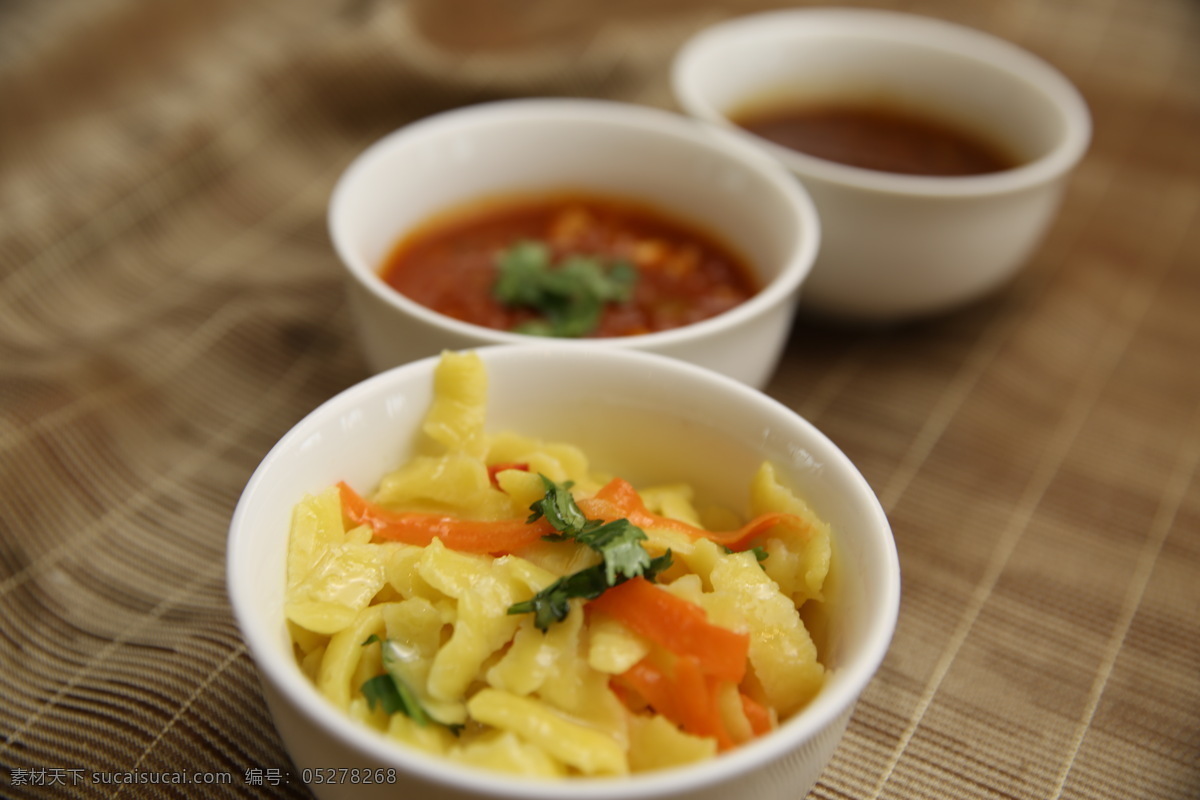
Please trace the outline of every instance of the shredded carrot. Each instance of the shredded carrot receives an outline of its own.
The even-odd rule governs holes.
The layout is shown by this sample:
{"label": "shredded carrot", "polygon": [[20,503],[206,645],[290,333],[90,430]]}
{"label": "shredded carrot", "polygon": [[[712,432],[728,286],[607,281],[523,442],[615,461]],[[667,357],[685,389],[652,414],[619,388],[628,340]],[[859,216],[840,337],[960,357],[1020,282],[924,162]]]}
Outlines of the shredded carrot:
{"label": "shredded carrot", "polygon": [[643,659],[615,679],[618,685],[625,685],[637,693],[656,712],[676,724],[688,734],[716,739],[720,750],[727,750],[733,747],[734,743],[721,718],[717,701],[717,691],[721,682],[703,673],[699,659],[693,656],[682,656],[674,660],[669,675],[648,659]]}
{"label": "shredded carrot", "polygon": [[749,645],[749,636],[708,622],[706,612],[700,607],[638,576],[609,589],[588,604],[589,610],[601,612],[616,619],[631,630],[655,642],[680,657],[695,657],[704,673],[737,684],[741,682],[745,674]]}
{"label": "shredded carrot", "polygon": [[416,512],[396,512],[367,501],[342,481],[339,485],[343,514],[354,525],[368,524],[378,538],[421,546],[427,545],[435,538],[440,539],[446,547],[457,551],[495,554],[512,552],[539,540],[543,536],[553,534],[554,530],[544,518],[528,524],[524,519],[493,521],[463,520],[451,516]]}
{"label": "shredded carrot", "polygon": [[515,469],[528,472],[530,468],[528,463],[506,462],[508,463],[498,463],[487,467],[488,476],[493,487],[499,488],[497,474],[502,471]]}
{"label": "shredded carrot", "polygon": [[743,693],[739,693],[743,711],[755,736],[760,736],[770,731],[773,726],[770,712],[766,707]]}
{"label": "shredded carrot", "polygon": [[614,478],[591,498],[579,502],[579,507],[590,518],[601,519],[607,522],[622,518],[643,529],[662,529],[680,532],[696,538],[706,538],[734,550],[742,550],[756,537],[780,524],[791,524],[807,531],[807,526],[799,516],[783,512],[770,512],[759,515],[740,528],[732,531],[708,531],[682,521],[656,514],[648,510],[635,489],[630,483],[620,478]]}
{"label": "shredded carrot", "polygon": [[660,714],[678,724],[681,716],[676,702],[675,693],[667,676],[647,659],[642,659],[618,677],[618,685],[626,686],[641,696],[642,700]]}
{"label": "shredded carrot", "polygon": [[709,736],[717,739],[719,749],[726,750],[733,746],[733,741],[721,718],[717,701],[718,680],[705,675],[700,660],[694,656],[680,656],[674,663],[674,682],[677,693],[677,704],[684,729],[705,736]]}

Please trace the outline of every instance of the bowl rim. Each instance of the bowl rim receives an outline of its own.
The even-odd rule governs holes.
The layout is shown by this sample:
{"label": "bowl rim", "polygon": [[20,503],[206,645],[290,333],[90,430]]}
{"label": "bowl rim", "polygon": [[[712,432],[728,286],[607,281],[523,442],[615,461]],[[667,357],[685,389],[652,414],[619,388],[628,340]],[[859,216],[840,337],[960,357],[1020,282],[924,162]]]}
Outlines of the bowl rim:
{"label": "bowl rim", "polygon": [[790,255],[779,271],[750,298],[717,315],[676,328],[637,335],[554,340],[581,346],[597,342],[621,348],[667,348],[714,336],[741,326],[796,297],[815,262],[821,241],[818,211],[813,200],[782,164],[736,134],[668,110],[611,100],[556,97],[534,97],[490,101],[459,107],[421,118],[380,138],[354,158],[335,182],[326,213],[327,227],[338,259],[357,284],[397,312],[458,339],[486,344],[519,344],[548,338],[495,329],[449,317],[411,299],[386,284],[378,272],[379,265],[366,264],[359,258],[343,229],[343,210],[356,182],[393,149],[415,141],[446,135],[476,124],[506,123],[529,124],[552,120],[633,130],[706,148],[716,156],[739,162],[762,178],[798,220]]}
{"label": "bowl rim", "polygon": [[[954,199],[1002,195],[1023,191],[1052,181],[1066,174],[1082,159],[1091,141],[1092,123],[1088,105],[1079,90],[1059,69],[1030,51],[994,34],[936,17],[884,9],[815,7],[775,10],[734,17],[702,29],[683,44],[672,59],[670,79],[676,102],[689,114],[756,144],[801,176],[872,193]],[[696,73],[699,64],[711,56],[714,49],[769,39],[827,37],[906,44],[972,61],[1007,76],[1015,84],[1043,97],[1058,114],[1064,132],[1055,146],[1036,158],[1001,172],[961,176],[929,176],[901,174],[852,166],[817,157],[774,143],[739,127],[709,101]]]}
{"label": "bowl rim", "polygon": [[261,490],[283,462],[332,419],[414,381],[430,381],[439,356],[428,357],[381,372],[345,389],[310,412],[278,440],[254,471],[237,503],[229,525],[226,568],[227,592],[238,629],[260,676],[309,721],[350,748],[381,764],[408,771],[424,781],[477,793],[481,797],[558,800],[567,785],[573,797],[590,800],[619,797],[631,800],[672,795],[713,782],[724,782],[780,759],[818,736],[851,709],[880,666],[894,634],[900,605],[900,566],[891,527],[881,504],[866,480],[840,448],[800,414],[767,395],[719,373],[660,354],[594,346],[585,351],[561,346],[492,345],[474,349],[490,371],[503,368],[514,359],[565,358],[578,361],[581,355],[690,385],[701,383],[728,400],[762,415],[788,421],[805,443],[844,475],[871,521],[871,549],[879,558],[878,571],[883,577],[876,614],[869,615],[858,660],[836,668],[837,681],[826,685],[811,702],[772,733],[706,762],[634,775],[547,781],[472,768],[411,749],[361,725],[326,701],[291,659],[270,643],[280,635],[267,624],[268,613],[255,602],[250,586],[261,581],[261,575],[239,555],[253,536],[245,521],[259,501]]}

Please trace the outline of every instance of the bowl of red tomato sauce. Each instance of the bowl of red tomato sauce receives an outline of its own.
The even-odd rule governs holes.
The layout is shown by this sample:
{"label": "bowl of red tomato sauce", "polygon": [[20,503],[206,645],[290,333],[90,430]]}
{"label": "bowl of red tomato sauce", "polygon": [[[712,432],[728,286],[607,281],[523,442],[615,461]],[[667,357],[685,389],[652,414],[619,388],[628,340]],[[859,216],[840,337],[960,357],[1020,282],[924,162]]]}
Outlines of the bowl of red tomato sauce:
{"label": "bowl of red tomato sauce", "polygon": [[817,213],[805,190],[777,162],[729,133],[669,111],[609,101],[565,99],[522,99],[469,106],[418,120],[376,142],[351,163],[333,190],[328,219],[332,242],[347,271],[353,313],[366,359],[373,371],[383,370],[446,350],[495,344],[561,342],[582,347],[601,345],[659,353],[697,364],[762,389],[777,367],[803,284],[816,257],[820,237]]}

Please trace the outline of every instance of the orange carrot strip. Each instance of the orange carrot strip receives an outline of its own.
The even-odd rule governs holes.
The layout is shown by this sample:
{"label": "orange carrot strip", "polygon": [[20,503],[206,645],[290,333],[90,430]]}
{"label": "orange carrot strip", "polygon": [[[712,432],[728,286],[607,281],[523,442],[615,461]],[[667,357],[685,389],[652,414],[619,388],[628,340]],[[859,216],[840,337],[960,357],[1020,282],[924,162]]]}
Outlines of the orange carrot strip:
{"label": "orange carrot strip", "polygon": [[717,738],[719,750],[728,750],[734,743],[721,718],[717,701],[717,689],[718,681],[705,675],[700,660],[694,656],[680,656],[674,663],[674,687],[676,695],[676,703],[684,730],[703,736]]}
{"label": "orange carrot strip", "polygon": [[499,463],[486,467],[491,485],[496,488],[499,488],[497,474],[502,471],[513,469],[528,472],[530,468],[528,463],[519,463],[514,462],[510,463]]}
{"label": "orange carrot strip", "polygon": [[633,631],[655,642],[680,657],[691,656],[697,658],[704,673],[737,684],[741,682],[745,674],[750,636],[709,623],[705,611],[699,606],[675,595],[639,577],[628,580],[606,591],[588,604],[590,610],[602,612],[616,619]]}
{"label": "orange carrot strip", "polygon": [[434,538],[440,539],[446,547],[457,551],[494,554],[512,552],[539,540],[543,536],[555,533],[553,529],[544,518],[528,524],[522,519],[494,521],[463,520],[451,516],[416,512],[396,512],[369,502],[343,482],[338,482],[343,513],[354,525],[368,524],[378,538],[422,546],[428,545]]}
{"label": "orange carrot strip", "polygon": [[708,531],[682,521],[659,515],[649,511],[632,485],[620,478],[615,478],[597,492],[593,497],[577,503],[588,518],[601,519],[608,522],[625,517],[634,525],[644,529],[662,529],[680,532],[696,538],[706,538],[734,550],[742,550],[756,537],[781,523],[788,523],[807,529],[799,516],[783,512],[770,512],[759,515],[737,530],[729,531]]}
{"label": "orange carrot strip", "polygon": [[692,655],[676,658],[669,676],[647,659],[642,660],[615,679],[618,685],[625,685],[637,692],[654,711],[671,721],[689,734],[717,739],[719,750],[731,749],[735,743],[723,724],[717,703],[717,687],[719,682],[703,673],[699,660]]}
{"label": "orange carrot strip", "polygon": [[680,713],[676,706],[675,694],[666,675],[647,659],[642,659],[616,678],[620,685],[626,686],[638,693],[643,700],[659,714],[679,724]]}
{"label": "orange carrot strip", "polygon": [[739,693],[741,700],[743,712],[747,719],[755,736],[763,735],[772,729],[772,723],[770,713],[767,708],[743,693]]}

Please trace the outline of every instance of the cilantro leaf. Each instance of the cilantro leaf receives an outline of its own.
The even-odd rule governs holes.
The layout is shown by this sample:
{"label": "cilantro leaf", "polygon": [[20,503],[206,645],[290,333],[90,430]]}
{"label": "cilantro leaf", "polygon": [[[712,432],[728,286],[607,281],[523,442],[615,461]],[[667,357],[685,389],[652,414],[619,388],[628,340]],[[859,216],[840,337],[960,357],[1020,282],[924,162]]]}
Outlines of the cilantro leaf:
{"label": "cilantro leaf", "polygon": [[724,546],[724,551],[728,554],[732,554],[738,552],[749,552],[753,553],[756,559],[760,564],[768,558],[769,554],[762,545],[756,546],[743,551],[737,551],[727,546]]}
{"label": "cilantro leaf", "polygon": [[396,668],[396,660],[390,645],[390,640],[382,639],[377,634],[372,634],[362,643],[362,647],[374,643],[379,643],[382,649],[382,659],[386,673],[368,679],[359,688],[372,711],[378,703],[388,715],[399,712],[407,716],[420,726],[427,726],[431,719],[421,705],[418,697]]}
{"label": "cilantro leaf", "polygon": [[543,474],[538,473],[546,490],[543,498],[531,504],[529,509],[533,512],[527,519],[527,523],[531,523],[544,516],[551,525],[560,535],[548,538],[559,540],[573,537],[587,528],[589,521],[575,502],[570,490],[573,482],[569,481],[557,485]]}
{"label": "cilantro leaf", "polygon": [[529,506],[532,513],[527,520],[530,524],[543,516],[559,534],[542,537],[552,541],[575,540],[590,547],[603,557],[608,585],[614,585],[619,575],[626,578],[641,576],[650,563],[650,556],[641,543],[647,539],[644,532],[624,518],[605,523],[600,520],[589,520],[575,502],[570,490],[572,482],[557,484],[539,472],[546,494]]}
{"label": "cilantro leaf", "polygon": [[657,557],[652,558],[642,577],[649,581],[653,581],[657,579],[658,574],[668,569],[673,563],[673,556],[672,552],[669,548],[665,553]]}
{"label": "cilantro leaf", "polygon": [[606,269],[597,257],[573,256],[564,261],[558,272],[563,278],[565,288],[566,281],[570,280],[570,289],[583,292],[605,302],[625,302],[631,299],[637,276],[637,270],[629,261],[616,260]]}
{"label": "cilantro leaf", "polygon": [[530,600],[517,603],[509,607],[507,611],[509,615],[535,613],[535,626],[539,629],[545,631],[555,622],[564,620],[570,612],[569,600],[573,598],[594,599],[604,592],[610,585],[606,579],[605,564],[598,564],[560,578],[534,595]]}
{"label": "cilantro leaf", "polygon": [[500,254],[497,260],[497,278],[493,286],[493,296],[506,306],[532,309],[540,314],[539,318],[518,325],[514,330],[525,334],[561,337],[581,337],[595,332],[606,302],[627,302],[631,297],[639,274],[631,263],[619,260],[607,265],[597,256],[575,255],[567,257],[559,266],[552,266],[550,248],[541,242],[522,239]]}
{"label": "cilantro leaf", "polygon": [[[534,624],[539,630],[546,631],[555,622],[562,622],[570,612],[569,600],[573,598],[594,599],[610,588],[624,581],[625,577],[609,580],[607,573],[607,563],[601,563],[560,578],[534,595],[530,600],[514,604],[506,610],[509,615],[531,613],[535,615]],[[652,581],[659,573],[670,567],[673,562],[672,554],[669,550],[661,556],[649,560],[641,576]]]}
{"label": "cilantro leaf", "polygon": [[553,541],[574,540],[589,547],[601,555],[603,562],[560,578],[534,595],[531,599],[511,605],[507,611],[511,615],[529,613],[535,614],[535,626],[544,631],[553,623],[565,619],[570,611],[569,600],[573,598],[594,599],[607,589],[631,578],[642,577],[652,580],[672,563],[671,551],[653,559],[641,544],[648,539],[644,532],[625,518],[606,522],[588,519],[575,502],[570,491],[572,482],[556,483],[539,473],[545,489],[544,497],[530,505],[531,514],[526,522],[532,523],[544,516],[557,533],[542,538]]}
{"label": "cilantro leaf", "polygon": [[390,714],[403,710],[403,703],[396,685],[389,674],[381,674],[369,679],[362,684],[360,690],[366,699],[370,709],[374,710],[377,704],[382,706],[385,713]]}
{"label": "cilantro leaf", "polygon": [[606,580],[610,586],[616,585],[618,577],[629,578],[642,576],[650,566],[651,558],[641,543],[647,539],[644,532],[626,519],[619,519],[576,535],[576,540],[587,545],[603,555]]}
{"label": "cilantro leaf", "polygon": [[515,306],[536,306],[540,302],[542,277],[549,267],[550,261],[549,247],[540,242],[524,240],[516,243],[499,255],[497,263],[498,277],[493,288],[493,295],[504,304]]}
{"label": "cilantro leaf", "polygon": [[359,689],[367,701],[369,707],[372,711],[377,704],[381,705],[386,714],[401,712],[421,726],[429,725],[430,720],[410,687],[388,672],[366,680]]}
{"label": "cilantro leaf", "polygon": [[600,563],[562,577],[529,599],[509,605],[508,614],[534,614],[534,626],[544,631],[570,614],[572,596],[593,601],[605,591],[631,578],[643,577],[650,581],[671,566],[671,550],[653,559],[641,544],[648,539],[643,530],[623,517],[606,523],[600,519],[588,519],[571,495],[571,482],[557,483],[538,473],[546,492],[542,498],[529,505],[530,514],[527,522],[533,523],[544,516],[556,533],[541,539],[560,542],[572,539],[600,554]]}

